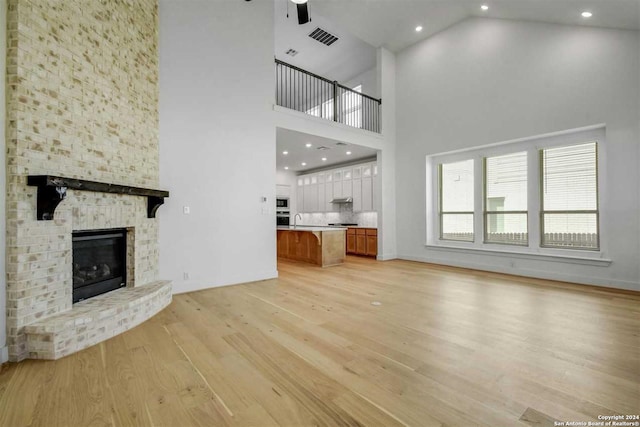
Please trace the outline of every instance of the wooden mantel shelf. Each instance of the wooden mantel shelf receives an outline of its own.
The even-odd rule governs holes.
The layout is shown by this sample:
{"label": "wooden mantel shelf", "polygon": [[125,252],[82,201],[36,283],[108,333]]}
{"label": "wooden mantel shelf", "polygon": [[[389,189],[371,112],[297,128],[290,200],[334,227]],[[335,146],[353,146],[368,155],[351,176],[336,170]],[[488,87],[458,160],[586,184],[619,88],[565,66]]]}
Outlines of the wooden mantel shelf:
{"label": "wooden mantel shelf", "polygon": [[164,198],[169,197],[169,192],[167,191],[104,183],[92,181],[48,175],[29,175],[27,181],[28,186],[37,186],[37,220],[52,220],[57,206],[66,196],[67,189],[96,192],[122,194],[147,197],[147,218],[154,218],[157,210],[164,202]]}

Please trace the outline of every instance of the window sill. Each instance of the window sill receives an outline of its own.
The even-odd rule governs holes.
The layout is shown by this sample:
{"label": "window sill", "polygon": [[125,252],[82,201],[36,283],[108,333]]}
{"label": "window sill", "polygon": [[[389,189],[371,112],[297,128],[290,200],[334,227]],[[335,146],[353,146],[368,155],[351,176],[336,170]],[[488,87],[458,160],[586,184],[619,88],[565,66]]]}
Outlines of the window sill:
{"label": "window sill", "polygon": [[542,260],[546,261],[587,265],[607,267],[612,263],[612,259],[602,258],[598,258],[595,256],[602,256],[602,252],[593,252],[593,256],[582,256],[566,255],[554,253],[545,253],[518,251],[514,250],[491,249],[466,246],[460,246],[448,244],[426,244],[425,247],[435,250],[471,254],[473,253],[494,256],[506,256],[523,259]]}

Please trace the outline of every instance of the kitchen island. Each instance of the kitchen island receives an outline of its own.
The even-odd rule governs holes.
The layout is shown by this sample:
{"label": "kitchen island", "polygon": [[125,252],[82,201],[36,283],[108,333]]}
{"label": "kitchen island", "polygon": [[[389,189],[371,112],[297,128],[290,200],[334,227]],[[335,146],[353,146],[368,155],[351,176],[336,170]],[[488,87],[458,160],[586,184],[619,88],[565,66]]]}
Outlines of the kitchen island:
{"label": "kitchen island", "polygon": [[345,250],[346,228],[342,227],[299,226],[277,227],[277,257],[311,263],[324,267],[342,264],[346,255]]}

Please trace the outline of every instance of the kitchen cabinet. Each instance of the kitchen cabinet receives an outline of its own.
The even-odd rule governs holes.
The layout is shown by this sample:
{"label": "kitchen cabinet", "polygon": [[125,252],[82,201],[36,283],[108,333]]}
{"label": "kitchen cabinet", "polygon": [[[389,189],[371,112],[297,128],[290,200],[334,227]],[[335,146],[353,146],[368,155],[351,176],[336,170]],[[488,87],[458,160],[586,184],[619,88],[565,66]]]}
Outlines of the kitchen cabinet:
{"label": "kitchen cabinet", "polygon": [[362,183],[362,179],[353,179],[353,190],[352,194],[353,200],[353,204],[352,206],[353,212],[358,212],[363,211],[362,204],[362,190],[363,192]]}
{"label": "kitchen cabinet", "polygon": [[378,169],[377,164],[374,163],[372,166],[372,171],[373,175],[372,180],[372,205],[371,210],[377,210],[378,206],[378,195],[377,193],[379,185],[378,176]]}
{"label": "kitchen cabinet", "polygon": [[377,248],[378,244],[377,235],[377,229],[365,229],[366,241],[366,246],[365,253],[367,256],[371,256],[376,257],[377,255]]}
{"label": "kitchen cabinet", "polygon": [[297,198],[296,203],[297,211],[301,213],[324,212],[340,212],[340,205],[331,203],[332,199],[351,197],[353,201],[351,207],[354,212],[364,212],[375,211],[377,204],[376,188],[377,184],[377,163],[365,163],[350,167],[324,171],[318,173],[298,176],[296,192]]}
{"label": "kitchen cabinet", "polygon": [[326,195],[325,184],[325,173],[318,173],[317,190],[317,207],[316,212],[326,212],[326,203],[325,199]]}
{"label": "kitchen cabinet", "polygon": [[349,254],[355,254],[356,252],[356,237],[355,228],[349,228],[347,229],[346,238],[347,241],[346,246],[346,252]]}
{"label": "kitchen cabinet", "polygon": [[366,245],[367,240],[366,239],[366,233],[365,229],[356,229],[356,251],[355,253],[359,255],[366,255],[367,250]]}
{"label": "kitchen cabinet", "polygon": [[300,212],[311,212],[310,187],[311,181],[311,177],[309,176],[304,176],[303,179],[303,186],[304,190],[303,192],[306,197],[303,198],[303,210]]}
{"label": "kitchen cabinet", "polygon": [[347,254],[351,254],[375,257],[377,256],[377,229],[373,228],[348,228],[347,232],[346,251]]}
{"label": "kitchen cabinet", "polygon": [[324,212],[331,212],[334,210],[331,201],[334,197],[333,192],[333,176],[332,172],[325,173],[325,207]]}
{"label": "kitchen cabinet", "polygon": [[352,191],[353,203],[352,207],[354,212],[359,212],[363,210],[362,205],[362,166],[357,166],[353,168],[352,183]]}
{"label": "kitchen cabinet", "polygon": [[373,203],[373,184],[372,186],[373,173],[372,164],[367,164],[362,167],[362,206],[361,211],[370,211],[374,210]]}
{"label": "kitchen cabinet", "polygon": [[304,227],[300,227],[296,229],[277,229],[277,255],[278,257],[311,263],[324,267],[341,264],[344,262],[345,254],[345,230],[338,228]]}
{"label": "kitchen cabinet", "polygon": [[346,169],[342,171],[342,197],[351,197],[353,196],[352,177],[352,170],[350,169]]}
{"label": "kitchen cabinet", "polygon": [[318,176],[314,175],[310,177],[310,182],[308,186],[305,186],[305,201],[308,201],[308,203],[305,203],[306,208],[306,212],[318,212],[318,192],[317,177]]}
{"label": "kitchen cabinet", "polygon": [[304,205],[304,178],[300,177],[299,176],[297,180],[296,195],[296,211],[300,213],[305,212]]}
{"label": "kitchen cabinet", "polygon": [[333,174],[333,198],[341,198],[342,196],[342,175],[341,171],[335,171]]}
{"label": "kitchen cabinet", "polygon": [[291,196],[291,187],[288,185],[281,184],[277,184],[276,187],[276,197],[283,198],[290,198]]}
{"label": "kitchen cabinet", "polygon": [[362,195],[361,196],[361,211],[373,211],[373,194],[372,177],[362,178],[361,191]]}

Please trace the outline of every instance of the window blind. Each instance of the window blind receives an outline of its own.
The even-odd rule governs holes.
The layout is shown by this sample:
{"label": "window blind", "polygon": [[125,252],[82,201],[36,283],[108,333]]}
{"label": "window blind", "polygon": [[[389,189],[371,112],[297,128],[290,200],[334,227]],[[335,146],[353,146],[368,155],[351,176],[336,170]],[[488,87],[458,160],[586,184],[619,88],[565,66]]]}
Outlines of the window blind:
{"label": "window blind", "polygon": [[470,160],[440,165],[440,238],[445,240],[474,241],[474,161]]}
{"label": "window blind", "polygon": [[488,243],[496,243],[522,245],[528,245],[527,183],[527,152],[518,152],[505,155],[485,158],[484,165],[484,178],[485,198],[484,202],[485,226],[484,241]]}
{"label": "window blind", "polygon": [[599,249],[598,224],[599,220],[597,182],[597,144],[593,142],[584,144],[562,147],[541,150],[541,189],[542,217],[541,226],[542,232],[542,246],[569,248]]}

